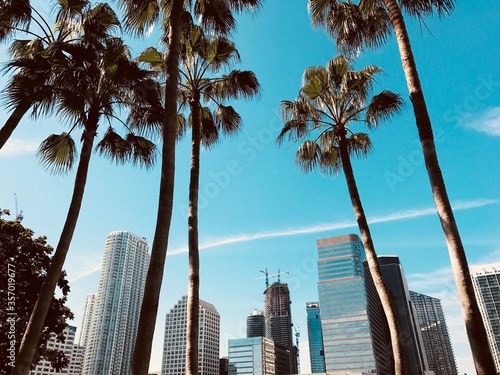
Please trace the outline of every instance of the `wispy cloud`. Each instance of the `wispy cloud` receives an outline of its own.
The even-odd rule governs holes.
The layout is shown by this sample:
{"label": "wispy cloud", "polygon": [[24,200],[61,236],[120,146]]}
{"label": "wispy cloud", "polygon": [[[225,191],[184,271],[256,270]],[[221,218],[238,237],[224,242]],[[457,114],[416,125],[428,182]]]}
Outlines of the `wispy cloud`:
{"label": "wispy cloud", "polygon": [[[246,242],[268,238],[274,238],[324,232],[355,227],[357,226],[356,221],[346,221],[346,222],[322,224],[312,226],[287,229],[272,231],[266,231],[249,234],[243,234],[221,238],[200,243],[199,248],[201,250],[231,244]],[[401,211],[378,217],[373,218],[368,222],[372,224],[402,220],[432,215],[436,213],[435,207]],[[458,201],[453,204],[453,208],[455,211],[475,208],[498,203],[496,200],[482,199],[468,201]],[[169,251],[168,255],[174,255],[187,252],[187,246],[186,246]]]}
{"label": "wispy cloud", "polygon": [[79,257],[71,262],[68,262],[68,266],[66,270],[68,277],[69,282],[72,283],[85,277],[100,271],[102,262],[102,256],[96,254],[92,256]]}
{"label": "wispy cloud", "polygon": [[2,148],[0,152],[0,156],[10,156],[24,154],[32,153],[38,149],[39,143],[32,141],[27,141],[18,139],[14,139],[10,138],[5,144]]}
{"label": "wispy cloud", "polygon": [[481,132],[485,133],[492,136],[500,136],[500,107],[493,107],[480,114],[474,116],[474,119],[464,123],[465,127]]}

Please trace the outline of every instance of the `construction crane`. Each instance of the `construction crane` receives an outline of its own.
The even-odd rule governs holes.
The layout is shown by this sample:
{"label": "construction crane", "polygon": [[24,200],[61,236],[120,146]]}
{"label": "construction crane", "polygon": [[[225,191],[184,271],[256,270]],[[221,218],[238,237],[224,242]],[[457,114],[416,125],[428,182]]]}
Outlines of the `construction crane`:
{"label": "construction crane", "polygon": [[[296,342],[297,360],[297,368],[299,371],[300,367],[299,345],[300,339],[300,327],[295,328],[295,325],[294,327]],[[300,373],[300,371],[297,372]]]}
{"label": "construction crane", "polygon": [[265,274],[265,276],[259,277],[255,279],[260,279],[265,278],[266,282],[266,291],[269,287],[269,277],[277,277],[278,279],[278,283],[280,283],[280,276],[284,274],[288,274],[289,273],[288,271],[284,272],[280,272],[280,270],[279,269],[277,274],[269,274],[267,270],[267,268],[266,267],[264,272],[264,270],[260,270],[260,272]]}
{"label": "construction crane", "polygon": [[18,205],[17,196],[15,192],[14,194],[15,202],[16,218],[15,220],[19,222],[21,222],[23,219],[23,213],[22,209],[19,213],[18,209]]}

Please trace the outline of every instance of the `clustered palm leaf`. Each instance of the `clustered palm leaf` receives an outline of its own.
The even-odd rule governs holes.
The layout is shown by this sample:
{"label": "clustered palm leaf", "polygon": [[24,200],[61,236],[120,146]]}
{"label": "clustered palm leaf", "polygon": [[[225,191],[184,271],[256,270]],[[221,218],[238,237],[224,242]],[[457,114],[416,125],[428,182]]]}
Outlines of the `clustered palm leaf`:
{"label": "clustered palm leaf", "polygon": [[92,7],[88,1],[76,0],[60,1],[53,27],[30,5],[29,1],[5,1],[0,6],[0,42],[4,41],[11,37],[25,36],[30,39],[15,39],[11,44],[8,50],[11,60],[5,65],[5,70],[13,74],[7,86],[2,99],[6,108],[14,110],[11,115],[0,131],[0,148],[2,148],[17,126],[22,117],[31,109],[34,117],[48,113],[53,110],[55,102],[53,90],[54,80],[59,79],[58,66],[65,63],[68,52],[67,48],[76,42],[83,43],[97,42],[110,36],[111,32],[119,25],[118,19],[107,3],[100,3]]}
{"label": "clustered palm leaf", "polygon": [[451,13],[455,6],[455,0],[362,0],[355,2],[348,0],[307,0],[313,26],[324,28],[335,39],[338,49],[346,53],[358,53],[364,47],[372,48],[384,45],[393,31],[395,34],[415,116],[417,127],[434,200],[445,237],[464,317],[466,329],[478,375],[487,375],[495,372],[495,367],[478,304],[475,296],[464,247],[459,232],[438,161],[431,122],[404,18],[403,13],[422,22],[425,16],[436,14],[441,17]]}
{"label": "clustered palm leaf", "polygon": [[380,68],[370,65],[358,70],[354,70],[351,62],[345,56],[337,56],[330,60],[325,67],[317,66],[308,68],[303,75],[303,83],[296,101],[282,101],[281,110],[284,126],[277,139],[279,145],[286,139],[297,142],[303,140],[296,153],[296,163],[305,173],[318,169],[328,174],[344,173],[351,201],[362,238],[368,265],[388,321],[391,337],[396,371],[398,375],[405,373],[405,360],[403,352],[403,333],[398,323],[396,306],[383,281],[381,271],[356,183],[350,159],[354,156],[363,157],[369,153],[372,147],[369,137],[366,133],[355,133],[351,128],[356,124],[365,124],[369,129],[377,127],[379,123],[390,118],[401,110],[403,103],[400,95],[387,90],[381,91],[378,95],[371,96],[375,76],[382,72]]}
{"label": "clustered palm leaf", "polygon": [[383,72],[380,68],[370,65],[358,71],[353,70],[351,62],[345,56],[338,56],[329,61],[326,67],[312,67],[307,69],[304,74],[302,87],[296,100],[292,101],[282,101],[281,111],[285,124],[278,138],[278,144],[282,143],[286,137],[295,141],[312,135],[316,138],[307,140],[302,144],[296,154],[296,162],[304,172],[309,172],[317,168],[328,174],[335,174],[343,170],[340,156],[340,145],[344,144],[349,155],[365,156],[371,151],[371,143],[366,133],[355,133],[349,128],[356,123],[363,123],[370,129],[378,126],[380,122],[388,119],[400,110],[403,104],[400,95],[385,90],[369,98],[372,88],[375,75]]}

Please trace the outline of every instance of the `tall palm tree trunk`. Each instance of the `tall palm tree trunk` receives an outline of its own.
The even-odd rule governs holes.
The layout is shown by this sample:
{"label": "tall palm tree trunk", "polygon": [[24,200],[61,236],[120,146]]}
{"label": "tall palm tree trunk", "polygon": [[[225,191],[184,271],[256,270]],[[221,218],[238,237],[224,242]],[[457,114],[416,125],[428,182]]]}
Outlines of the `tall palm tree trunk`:
{"label": "tall palm tree trunk", "polygon": [[199,362],[198,357],[199,315],[199,259],[198,236],[198,205],[200,161],[201,125],[199,100],[195,100],[191,105],[192,127],[192,147],[190,176],[189,197],[188,222],[189,271],[188,284],[187,319],[186,342],[186,375],[198,375]]}
{"label": "tall palm tree trunk", "polygon": [[17,106],[9,117],[4,125],[0,130],[0,148],[1,150],[14,131],[24,115],[28,111],[32,104],[31,102],[23,102]]}
{"label": "tall palm tree trunk", "polygon": [[45,321],[49,307],[53,297],[56,286],[61,274],[62,270],[77,223],[80,211],[84,193],[92,150],[97,127],[98,115],[94,114],[93,116],[89,116],[89,127],[90,131],[85,130],[83,136],[83,143],[78,167],[76,175],[73,193],[67,216],[60,238],[45,279],[32,312],[16,358],[16,365],[12,372],[13,375],[28,375],[33,358]]}
{"label": "tall palm tree trunk", "polygon": [[402,331],[400,325],[394,299],[388,290],[383,280],[381,270],[375,250],[367,221],[361,201],[354,176],[345,138],[339,142],[341,161],[351,201],[356,218],[357,223],[361,234],[367,261],[373,281],[381,302],[388,323],[394,359],[394,375],[403,375],[407,373],[406,368],[407,365],[404,353],[404,336]]}
{"label": "tall palm tree trunk", "polygon": [[489,375],[497,373],[489,346],[484,325],[476,299],[465,253],[449,200],[437,156],[431,122],[428,113],[409,38],[401,11],[395,0],[384,0],[395,32],[404,71],[413,107],[420,140],[422,147],[426,166],[438,215],[444,232],[464,317],[466,329],[476,369],[478,375]]}
{"label": "tall palm tree trunk", "polygon": [[173,206],[175,163],[175,144],[177,133],[177,98],[178,68],[180,44],[181,15],[183,10],[184,0],[174,0],[172,6],[169,27],[169,49],[166,64],[165,107],[163,126],[163,136],[162,159],[158,211],[149,267],[145,284],[145,289],[132,361],[130,375],[147,375],[149,367],[152,345],[165,263]]}

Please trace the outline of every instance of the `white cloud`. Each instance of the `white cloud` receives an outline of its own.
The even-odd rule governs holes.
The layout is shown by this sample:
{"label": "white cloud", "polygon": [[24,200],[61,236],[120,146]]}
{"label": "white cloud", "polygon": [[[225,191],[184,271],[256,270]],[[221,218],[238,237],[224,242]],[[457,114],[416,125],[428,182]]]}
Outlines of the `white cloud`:
{"label": "white cloud", "polygon": [[465,123],[464,126],[471,129],[481,132],[485,133],[492,136],[500,136],[500,107],[493,107],[480,114],[474,116],[474,120]]}
{"label": "white cloud", "polygon": [[0,156],[10,156],[22,154],[27,154],[35,152],[39,146],[39,142],[21,140],[19,139],[14,139],[10,138],[5,144],[0,151]]}
{"label": "white cloud", "polygon": [[[268,238],[273,238],[315,233],[350,228],[358,226],[355,221],[330,224],[321,224],[313,226],[279,230],[237,235],[213,240],[200,243],[199,248],[201,250],[229,244],[239,243]],[[433,215],[437,212],[434,206],[427,208],[401,211],[378,217],[373,218],[369,220],[369,224],[373,224],[408,219],[425,216]],[[482,199],[467,201],[456,201],[452,206],[455,211],[475,208],[498,203],[496,200]],[[187,252],[187,246],[168,251],[168,255],[174,255]]]}
{"label": "white cloud", "polygon": [[92,256],[79,257],[68,263],[66,270],[68,277],[69,282],[72,283],[76,281],[92,274],[100,271],[102,262],[102,256],[95,254]]}

